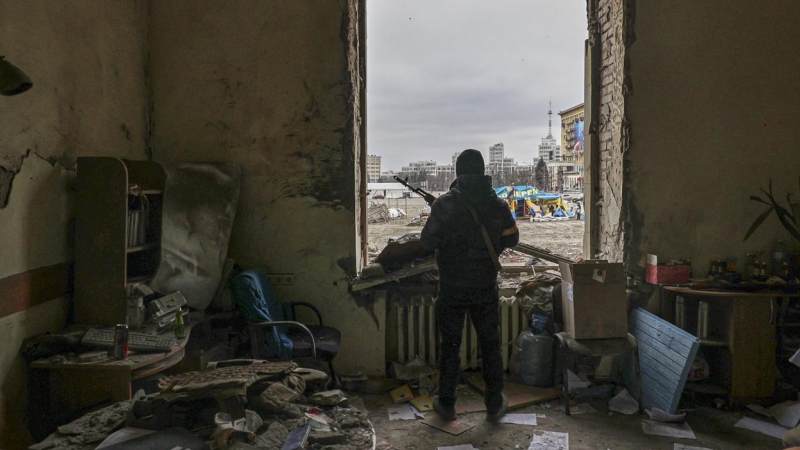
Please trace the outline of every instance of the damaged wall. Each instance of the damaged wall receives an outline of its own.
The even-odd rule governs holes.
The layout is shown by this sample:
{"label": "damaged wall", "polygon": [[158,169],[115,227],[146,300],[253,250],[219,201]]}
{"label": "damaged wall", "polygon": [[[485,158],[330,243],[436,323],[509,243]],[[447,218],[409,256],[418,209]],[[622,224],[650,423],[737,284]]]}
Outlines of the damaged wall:
{"label": "damaged wall", "polygon": [[636,9],[636,39],[627,53],[634,93],[626,98],[626,115],[631,125],[627,190],[631,200],[627,219],[631,222],[626,254],[630,266],[643,265],[644,254],[654,252],[669,258],[688,257],[693,259],[695,274],[706,274],[710,258],[738,257],[741,264],[747,251],[767,251],[779,238],[790,244],[790,237],[772,216],[750,240],[742,244],[743,235],[764,207],[748,199],[773,178],[777,195],[784,200],[787,190],[799,195],[800,158],[798,154],[800,102],[797,92],[796,65],[800,57],[800,31],[794,18],[800,14],[800,3],[790,0],[763,2],[719,0],[701,2],[683,0],[671,2],[638,2]]}
{"label": "damaged wall", "polygon": [[360,139],[357,132],[359,98],[354,97],[354,49],[347,44],[357,28],[355,0],[323,2],[301,1],[270,3],[259,1],[180,1],[151,3],[151,31],[154,159],[161,161],[221,161],[237,163],[243,168],[243,183],[228,255],[246,267],[264,267],[268,272],[296,274],[296,285],[275,287],[281,299],[311,301],[320,308],[327,323],[343,330],[342,348],[336,361],[342,369],[383,373],[383,335],[366,311],[357,307],[347,291],[347,275],[355,269],[358,259],[356,211],[358,185],[356,179]]}
{"label": "damaged wall", "polygon": [[625,118],[625,96],[628,92],[625,68],[625,45],[632,39],[629,13],[631,0],[588,0],[597,3],[597,23],[599,27],[600,54],[599,77],[599,161],[597,188],[595,199],[597,219],[591,222],[597,227],[594,233],[594,248],[590,249],[591,255],[614,261],[623,261],[624,217],[623,210],[625,206],[623,186],[623,175],[624,159],[627,148],[627,130],[628,124]]}
{"label": "damaged wall", "polygon": [[[141,159],[146,157],[146,137],[147,133],[145,71],[147,5],[145,0],[109,1],[82,1],[65,2],[0,2],[0,53],[32,77],[34,88],[16,97],[0,97],[0,231],[0,279],[41,267],[65,262],[71,259],[68,234],[74,195],[72,190],[76,157],[80,155],[110,155]],[[54,300],[0,319],[0,385],[7,402],[5,415],[23,419],[24,367],[18,355],[22,338],[63,327],[66,312],[64,300]]]}

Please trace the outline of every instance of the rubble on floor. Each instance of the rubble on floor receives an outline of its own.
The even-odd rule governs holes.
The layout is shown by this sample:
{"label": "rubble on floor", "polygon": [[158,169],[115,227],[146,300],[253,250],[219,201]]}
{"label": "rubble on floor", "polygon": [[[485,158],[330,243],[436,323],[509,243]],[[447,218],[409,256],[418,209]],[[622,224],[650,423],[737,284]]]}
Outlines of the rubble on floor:
{"label": "rubble on floor", "polygon": [[134,427],[145,432],[129,433],[132,437],[146,435],[136,439],[159,439],[157,432],[173,429],[187,430],[214,450],[281,449],[294,430],[306,444],[304,448],[345,449],[364,450],[374,448],[375,434],[369,419],[360,409],[350,406],[346,394],[340,390],[323,391],[327,375],[315,370],[299,368],[293,362],[234,361],[230,366],[218,363],[218,367],[204,372],[187,372],[162,379],[159,384],[160,393],[149,395],[138,393],[135,399],[118,403],[86,415],[71,423],[60,427],[42,442],[29,448],[36,450],[93,450],[113,433],[126,427]]}

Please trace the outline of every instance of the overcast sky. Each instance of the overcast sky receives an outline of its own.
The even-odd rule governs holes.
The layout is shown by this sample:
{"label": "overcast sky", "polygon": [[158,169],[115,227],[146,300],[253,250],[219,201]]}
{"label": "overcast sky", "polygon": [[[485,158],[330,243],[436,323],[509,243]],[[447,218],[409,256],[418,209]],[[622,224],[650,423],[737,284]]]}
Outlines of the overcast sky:
{"label": "overcast sky", "polygon": [[542,137],[547,134],[548,100],[552,99],[554,136],[560,141],[560,125],[557,112],[583,102],[583,54],[586,35],[586,2],[582,0],[367,0],[367,93],[368,153],[382,156],[382,171],[397,170],[410,161],[433,159],[443,164],[450,163],[453,152],[469,148],[480,149],[488,160],[488,146],[498,142],[505,143],[506,155],[530,164]]}

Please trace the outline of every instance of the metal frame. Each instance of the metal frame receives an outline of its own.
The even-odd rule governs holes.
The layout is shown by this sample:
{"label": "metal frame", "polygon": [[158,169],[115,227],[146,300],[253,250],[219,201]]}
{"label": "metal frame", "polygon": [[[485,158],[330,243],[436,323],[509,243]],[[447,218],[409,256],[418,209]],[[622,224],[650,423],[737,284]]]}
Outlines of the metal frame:
{"label": "metal frame", "polygon": [[[316,344],[313,333],[302,323],[295,321],[265,321],[267,322],[250,323],[249,326],[260,329],[271,327],[278,325],[290,325],[305,330],[311,338],[312,357],[317,361]],[[254,359],[258,359],[259,357],[258,353],[259,343],[255,340],[251,344],[252,351]],[[250,339],[257,337],[256,336]]]}

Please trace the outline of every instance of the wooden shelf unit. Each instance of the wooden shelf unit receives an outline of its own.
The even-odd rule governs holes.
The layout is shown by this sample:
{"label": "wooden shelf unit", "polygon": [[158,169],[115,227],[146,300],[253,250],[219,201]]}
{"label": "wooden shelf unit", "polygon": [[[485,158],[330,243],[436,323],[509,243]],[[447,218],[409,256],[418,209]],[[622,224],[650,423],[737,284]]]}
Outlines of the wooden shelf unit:
{"label": "wooden shelf unit", "polygon": [[[78,161],[76,225],[75,276],[75,313],[77,322],[83,324],[112,326],[118,323],[125,323],[127,312],[127,286],[131,278],[147,280],[155,274],[161,257],[161,221],[166,172],[161,164],[151,161],[135,161],[109,157],[79,157]],[[128,216],[130,205],[135,204],[140,194],[146,196],[148,205],[144,244],[128,247]]]}
{"label": "wooden shelf unit", "polygon": [[775,366],[778,349],[776,345],[776,329],[780,327],[778,299],[799,296],[780,292],[747,292],[699,290],[664,285],[665,296],[661,314],[673,323],[675,296],[684,296],[686,308],[686,330],[693,334],[697,328],[697,308],[700,300],[709,302],[711,312],[709,324],[711,335],[707,341],[701,341],[701,348],[711,367],[711,379],[705,382],[693,383],[696,392],[703,392],[703,386],[714,386],[716,392],[727,391],[733,400],[751,400],[772,397],[775,385]]}

